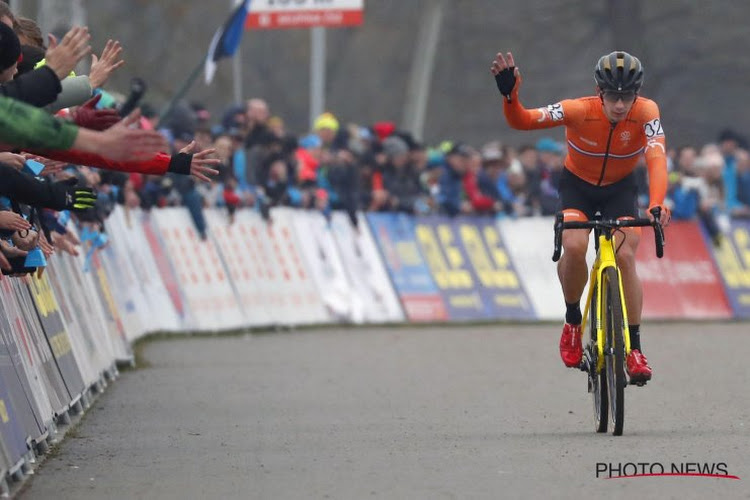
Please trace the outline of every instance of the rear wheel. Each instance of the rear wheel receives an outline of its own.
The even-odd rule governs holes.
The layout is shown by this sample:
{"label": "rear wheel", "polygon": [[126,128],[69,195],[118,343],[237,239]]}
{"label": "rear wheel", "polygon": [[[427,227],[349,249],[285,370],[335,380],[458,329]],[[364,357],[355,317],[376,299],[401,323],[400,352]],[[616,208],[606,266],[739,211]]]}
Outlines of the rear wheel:
{"label": "rear wheel", "polygon": [[618,277],[616,268],[606,268],[603,274],[602,286],[605,327],[605,349],[606,373],[610,415],[613,425],[613,435],[622,435],[624,423],[624,389],[626,384],[625,369],[625,357],[623,317]]}
{"label": "rear wheel", "polygon": [[590,315],[588,324],[589,334],[589,344],[587,348],[587,354],[589,358],[589,377],[592,387],[592,391],[596,432],[601,433],[607,432],[608,424],[608,390],[606,370],[603,369],[597,373],[598,354],[597,341],[597,312],[598,308],[597,299],[598,296],[597,291],[599,284],[595,283],[590,308]]}

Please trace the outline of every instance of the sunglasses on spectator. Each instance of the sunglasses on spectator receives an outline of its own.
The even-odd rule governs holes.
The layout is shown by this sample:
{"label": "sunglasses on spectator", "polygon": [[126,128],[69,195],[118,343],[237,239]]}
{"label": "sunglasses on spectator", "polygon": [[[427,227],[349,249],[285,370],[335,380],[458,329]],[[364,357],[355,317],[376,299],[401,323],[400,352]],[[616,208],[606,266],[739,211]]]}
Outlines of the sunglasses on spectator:
{"label": "sunglasses on spectator", "polygon": [[611,103],[616,103],[620,100],[622,100],[624,104],[629,104],[633,102],[636,98],[636,92],[625,92],[609,91],[605,91],[601,93],[603,99]]}

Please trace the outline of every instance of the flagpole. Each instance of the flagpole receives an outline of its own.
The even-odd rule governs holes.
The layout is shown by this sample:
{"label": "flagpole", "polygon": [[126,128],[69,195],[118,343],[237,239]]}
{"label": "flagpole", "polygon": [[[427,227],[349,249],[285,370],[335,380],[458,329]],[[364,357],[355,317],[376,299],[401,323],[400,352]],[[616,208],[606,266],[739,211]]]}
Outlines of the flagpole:
{"label": "flagpole", "polygon": [[[233,57],[232,63],[233,73],[233,86],[234,100],[235,104],[240,104],[242,101],[242,77],[241,54],[241,49],[238,45],[236,52]],[[235,8],[241,4],[243,0],[230,0],[230,7]]]}
{"label": "flagpole", "polygon": [[159,117],[159,125],[161,125],[171,114],[178,101],[183,98],[195,81],[200,76],[205,64],[205,60],[201,59],[188,77],[183,83],[182,85],[163,109]]}
{"label": "flagpole", "polygon": [[312,129],[316,117],[323,113],[325,106],[325,88],[326,66],[326,32],[324,27],[313,27],[311,31],[310,83],[310,128]]}

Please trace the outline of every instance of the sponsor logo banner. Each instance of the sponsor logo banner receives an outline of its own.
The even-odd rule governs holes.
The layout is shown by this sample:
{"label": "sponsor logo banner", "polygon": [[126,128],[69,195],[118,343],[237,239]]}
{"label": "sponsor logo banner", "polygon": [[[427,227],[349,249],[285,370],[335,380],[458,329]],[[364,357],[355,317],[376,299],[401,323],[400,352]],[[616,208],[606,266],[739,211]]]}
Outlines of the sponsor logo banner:
{"label": "sponsor logo banner", "polygon": [[492,219],[484,218],[461,218],[453,219],[437,216],[417,217],[415,231],[416,237],[434,280],[444,297],[450,319],[462,320],[507,318],[518,319],[534,318],[533,307],[525,292]]}
{"label": "sponsor logo banner", "polygon": [[358,214],[358,226],[355,230],[348,216],[341,212],[334,212],[331,222],[331,227],[333,231],[337,248],[343,261],[345,270],[357,296],[357,304],[361,309],[364,322],[373,323],[396,321],[404,321],[404,315],[402,309],[379,254],[366,220],[363,214]]}
{"label": "sponsor logo banner", "polygon": [[67,390],[71,397],[74,397],[84,390],[85,386],[77,361],[73,353],[72,343],[63,321],[59,306],[46,272],[40,279],[34,274],[28,281],[28,291],[34,303],[39,321],[43,329],[51,350],[64,381]]}
{"label": "sponsor logo banner", "polygon": [[[744,220],[732,220],[729,232],[725,234],[720,247],[713,249],[713,254],[726,290],[728,298],[734,311],[735,316],[741,318],[750,318],[750,221]],[[711,241],[706,237],[707,242]]]}
{"label": "sponsor logo banner", "polygon": [[364,0],[253,0],[250,4],[250,9],[245,24],[245,29],[272,29],[295,28],[352,26],[362,25],[363,21]]}
{"label": "sponsor logo banner", "polygon": [[643,284],[644,293],[643,302],[643,317],[648,318],[731,318],[731,310],[718,272],[707,247],[700,228],[696,222],[675,222],[665,229],[666,243],[662,260],[656,257],[654,248],[654,232],[650,229],[644,227],[637,255],[637,272]]}
{"label": "sponsor logo banner", "polygon": [[402,302],[408,319],[412,321],[431,321],[448,319],[446,307],[442,296],[421,253],[415,237],[414,219],[404,214],[368,213],[367,218],[393,284]]}

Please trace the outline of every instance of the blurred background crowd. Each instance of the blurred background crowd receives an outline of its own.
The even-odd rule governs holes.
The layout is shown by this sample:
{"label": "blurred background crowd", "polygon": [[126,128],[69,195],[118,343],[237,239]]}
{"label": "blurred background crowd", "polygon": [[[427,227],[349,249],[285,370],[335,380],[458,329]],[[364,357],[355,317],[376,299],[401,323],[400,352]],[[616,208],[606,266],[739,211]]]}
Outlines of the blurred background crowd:
{"label": "blurred background crowd", "polygon": [[[529,144],[514,148],[503,143],[501,130],[497,131],[498,140],[483,144],[448,139],[438,144],[424,144],[393,122],[366,124],[344,123],[330,111],[318,117],[309,132],[287,123],[263,99],[253,98],[243,105],[229,107],[222,116],[212,116],[200,103],[181,103],[167,122],[156,126],[171,140],[176,151],[195,139],[201,149],[212,147],[221,161],[217,183],[196,186],[191,178],[152,178],[131,174],[137,197],[130,202],[147,208],[184,203],[196,213],[203,207],[226,207],[230,214],[239,207],[254,207],[266,213],[269,206],[289,206],[321,210],[372,211],[394,211],[412,214],[481,215],[500,217],[520,217],[555,214],[557,207],[557,186],[566,150],[565,144],[547,136]],[[715,140],[706,144],[671,147],[668,152],[670,176],[669,201],[675,220],[699,218],[718,241],[723,223],[730,217],[750,217],[750,158],[745,137],[730,129],[719,131]],[[643,162],[636,171],[642,208],[648,204],[648,176]],[[199,214],[195,220],[202,233],[206,227]]]}

